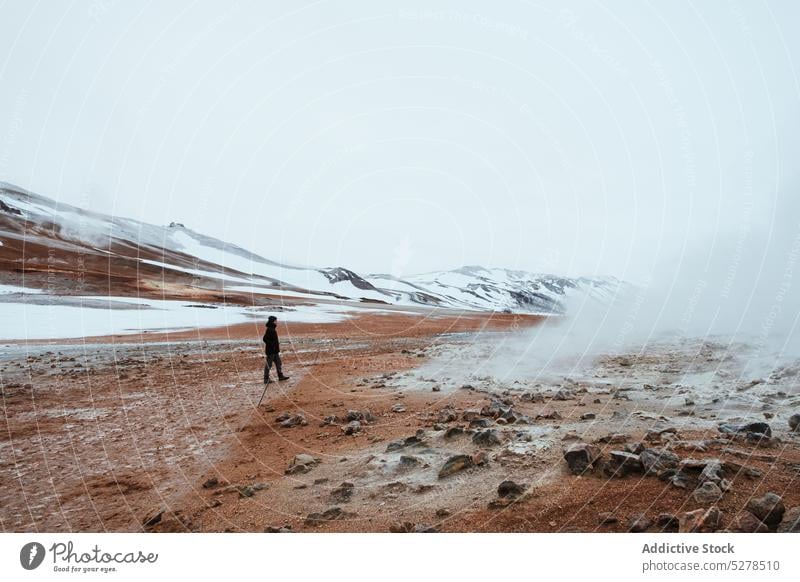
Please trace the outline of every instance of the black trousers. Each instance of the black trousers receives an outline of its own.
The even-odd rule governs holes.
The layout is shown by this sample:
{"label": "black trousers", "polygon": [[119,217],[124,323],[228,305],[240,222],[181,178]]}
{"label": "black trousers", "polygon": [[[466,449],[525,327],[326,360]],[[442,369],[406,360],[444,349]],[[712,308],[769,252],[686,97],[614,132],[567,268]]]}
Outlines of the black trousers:
{"label": "black trousers", "polygon": [[267,382],[269,379],[269,373],[271,369],[273,363],[274,363],[279,377],[283,377],[282,366],[282,362],[279,354],[266,354],[266,362],[264,372],[264,382]]}

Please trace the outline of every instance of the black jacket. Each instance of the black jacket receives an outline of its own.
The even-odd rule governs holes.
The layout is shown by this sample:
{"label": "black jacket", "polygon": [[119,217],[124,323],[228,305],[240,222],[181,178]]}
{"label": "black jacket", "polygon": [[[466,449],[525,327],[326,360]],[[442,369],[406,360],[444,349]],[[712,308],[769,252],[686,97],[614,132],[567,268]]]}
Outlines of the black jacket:
{"label": "black jacket", "polygon": [[279,341],[275,324],[267,324],[265,333],[263,337],[263,341],[265,344],[265,348],[266,354],[271,355],[278,354],[280,351]]}

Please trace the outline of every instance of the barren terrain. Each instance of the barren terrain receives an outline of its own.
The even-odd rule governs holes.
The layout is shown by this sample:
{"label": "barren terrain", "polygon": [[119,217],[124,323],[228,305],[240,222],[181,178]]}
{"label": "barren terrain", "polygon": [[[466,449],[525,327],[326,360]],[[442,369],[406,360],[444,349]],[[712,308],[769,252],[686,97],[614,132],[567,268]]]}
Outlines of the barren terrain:
{"label": "barren terrain", "polygon": [[[270,384],[262,406],[256,406],[262,391],[261,328],[254,323],[224,328],[40,344],[7,343],[1,361],[3,408],[0,436],[0,526],[7,531],[615,531],[691,528],[702,531],[752,528],[748,503],[770,491],[780,496],[787,510],[800,505],[800,438],[789,430],[788,417],[798,409],[797,368],[784,368],[764,378],[752,378],[732,352],[746,354],[746,347],[689,341],[651,346],[645,353],[602,357],[571,376],[518,378],[482,374],[479,367],[508,333],[539,324],[538,317],[447,312],[425,315],[379,313],[328,324],[281,323],[282,352],[289,381]],[[644,450],[669,452],[680,464],[665,472],[646,465]],[[570,445],[581,455],[588,446],[594,462],[580,475],[563,456]],[[767,421],[771,436],[717,427]],[[696,488],[708,489],[706,498],[694,493]]]}

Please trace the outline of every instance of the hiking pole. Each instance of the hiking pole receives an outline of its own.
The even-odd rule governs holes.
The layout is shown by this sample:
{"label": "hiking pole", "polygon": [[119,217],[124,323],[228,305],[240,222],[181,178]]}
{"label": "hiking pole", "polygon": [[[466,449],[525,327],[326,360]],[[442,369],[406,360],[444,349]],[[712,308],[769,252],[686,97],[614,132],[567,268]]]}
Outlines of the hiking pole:
{"label": "hiking pole", "polygon": [[265,384],[265,386],[260,399],[259,400],[257,407],[258,408],[261,404],[262,401],[264,397],[269,384]]}

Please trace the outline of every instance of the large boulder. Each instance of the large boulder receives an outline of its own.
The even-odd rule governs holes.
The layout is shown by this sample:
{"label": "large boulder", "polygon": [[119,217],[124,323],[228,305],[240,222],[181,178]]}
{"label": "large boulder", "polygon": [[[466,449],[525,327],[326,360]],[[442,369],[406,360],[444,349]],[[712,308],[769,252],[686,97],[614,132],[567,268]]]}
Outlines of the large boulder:
{"label": "large boulder", "polygon": [[580,475],[589,469],[594,467],[594,464],[600,459],[600,449],[594,445],[586,443],[575,443],[567,447],[564,453],[564,457],[568,465],[570,470],[573,474]]}
{"label": "large boulder", "polygon": [[673,469],[677,467],[680,459],[676,454],[668,450],[660,449],[646,448],[639,454],[639,458],[646,473],[648,474],[657,475],[661,472],[667,469]]}
{"label": "large boulder", "polygon": [[785,511],[785,507],[780,496],[772,492],[769,492],[761,497],[751,499],[747,504],[746,509],[754,515],[768,527],[772,530],[777,528],[783,518]]}
{"label": "large boulder", "polygon": [[614,450],[609,453],[610,457],[610,461],[606,464],[605,471],[610,474],[616,476],[623,476],[632,473],[642,473],[643,467],[639,455],[624,451]]}

